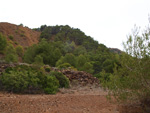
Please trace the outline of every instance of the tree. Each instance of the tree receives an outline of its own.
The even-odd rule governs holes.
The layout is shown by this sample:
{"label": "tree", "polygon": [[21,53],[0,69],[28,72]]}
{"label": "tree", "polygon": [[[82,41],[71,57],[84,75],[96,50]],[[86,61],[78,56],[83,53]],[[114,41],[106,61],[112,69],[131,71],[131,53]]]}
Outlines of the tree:
{"label": "tree", "polygon": [[36,57],[36,52],[38,47],[39,46],[35,44],[30,47],[28,47],[24,54],[23,60],[25,61],[23,62],[29,63],[33,63],[34,61],[34,57]]}
{"label": "tree", "polygon": [[83,55],[81,55],[77,57],[77,69],[81,71],[83,71],[83,67],[87,61],[86,57]]}
{"label": "tree", "polygon": [[18,71],[11,71],[8,73],[4,72],[6,73],[3,73],[2,77],[0,79],[1,80],[3,85],[5,88],[5,90],[15,92],[20,92],[24,90],[25,89],[27,89],[28,83],[27,78],[28,80],[28,72],[27,71],[25,72],[20,71],[16,70]]}
{"label": "tree", "polygon": [[7,45],[7,41],[5,36],[0,33],[0,52],[3,52],[5,49]]}
{"label": "tree", "polygon": [[33,45],[26,50],[24,57],[24,61],[28,63],[33,63],[35,59],[36,56],[39,55],[42,57],[44,65],[45,64],[49,64],[47,65],[55,66],[55,65],[57,61],[61,56],[61,52],[59,48],[56,48],[57,44],[56,43],[48,42],[44,39],[42,39],[41,42],[37,43],[39,44]]}
{"label": "tree", "polygon": [[88,63],[85,63],[83,67],[83,71],[85,71],[89,73],[93,73],[94,72],[93,67],[93,66],[90,62],[86,62]]}
{"label": "tree", "polygon": [[43,58],[39,55],[37,55],[34,59],[34,64],[39,65],[43,65]]}
{"label": "tree", "polygon": [[71,44],[67,42],[66,41],[64,48],[65,53],[70,53],[74,51],[72,50],[76,47],[73,45],[75,43],[71,43]]}
{"label": "tree", "polygon": [[107,59],[103,62],[103,66],[102,64],[104,70],[108,73],[113,73],[113,66],[114,68],[113,61],[111,59]]}
{"label": "tree", "polygon": [[120,65],[122,66],[114,66],[116,67],[114,70],[114,74],[110,76],[110,81],[103,81],[105,87],[109,89],[110,94],[112,94],[120,101],[124,100],[127,101],[131,101],[136,100],[140,101],[146,113],[149,112],[146,110],[150,108],[150,63],[150,38],[149,40],[150,34],[150,30],[148,27],[140,37],[139,33],[139,29],[136,27],[135,27],[132,34],[128,36],[127,42],[126,42],[123,44],[126,52],[125,54],[124,52],[120,58]]}
{"label": "tree", "polygon": [[62,55],[60,49],[58,48],[57,47],[54,51],[54,59],[53,57],[54,61],[54,65],[55,65],[57,61],[61,58]]}
{"label": "tree", "polygon": [[57,68],[58,67],[63,64],[65,63],[69,63],[71,66],[76,67],[76,57],[71,53],[67,53],[64,57],[62,56],[56,63]]}
{"label": "tree", "polygon": [[67,63],[71,64],[71,66],[76,67],[76,57],[71,53],[67,53],[64,58],[64,62]]}
{"label": "tree", "polygon": [[78,55],[82,54],[86,54],[87,52],[85,48],[86,47],[80,46],[79,46],[74,50],[74,54],[78,56]]}
{"label": "tree", "polygon": [[9,44],[6,49],[5,54],[6,57],[5,58],[6,62],[10,62],[8,63],[13,62],[17,62],[18,60],[18,56],[15,49],[12,44]]}
{"label": "tree", "polygon": [[20,58],[21,57],[23,56],[23,51],[24,53],[23,47],[20,45],[16,47],[16,52]]}
{"label": "tree", "polygon": [[56,63],[56,67],[58,67],[66,62],[64,62],[64,57],[62,55],[61,57]]}
{"label": "tree", "polygon": [[49,74],[52,76],[56,77],[59,82],[59,87],[62,88],[69,88],[69,83],[70,85],[69,80],[65,75],[64,76],[61,72],[57,72],[53,71]]}
{"label": "tree", "polygon": [[64,63],[59,65],[58,64],[58,68],[63,69],[71,68],[72,66],[68,63]]}

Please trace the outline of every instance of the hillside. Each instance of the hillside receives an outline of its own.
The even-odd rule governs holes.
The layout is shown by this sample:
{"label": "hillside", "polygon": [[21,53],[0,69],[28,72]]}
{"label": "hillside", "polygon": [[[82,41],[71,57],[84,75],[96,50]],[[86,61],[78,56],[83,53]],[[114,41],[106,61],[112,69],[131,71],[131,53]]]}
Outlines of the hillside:
{"label": "hillside", "polygon": [[[73,28],[67,25],[63,26],[62,25],[50,26],[43,25],[39,28],[31,29],[22,25],[16,25],[8,23],[0,23],[0,33],[1,33],[6,36],[8,41],[12,43],[14,46],[14,48],[10,46],[6,45],[7,47],[2,50],[4,51],[0,53],[5,53],[5,56],[2,56],[3,60],[7,62],[16,62],[18,61],[18,57],[20,58],[19,62],[23,62],[31,64],[34,63],[46,64],[51,66],[53,67],[64,68],[71,67],[76,69],[80,71],[85,71],[92,74],[98,74],[103,70],[105,70],[107,74],[108,73],[113,73],[114,63],[118,64],[117,57],[116,55],[121,52],[117,49],[113,50],[100,43],[90,36],[87,36],[84,32],[77,28]],[[23,46],[24,49],[18,48],[18,44],[19,45]],[[98,77],[100,75],[94,75]]]}
{"label": "hillside", "polygon": [[13,43],[14,45],[18,45],[18,44],[24,47],[26,47],[30,46],[34,44],[37,44],[38,43],[38,39],[39,39],[41,33],[30,29],[28,27],[24,27],[20,25],[16,25],[8,23],[2,22],[0,24],[0,32],[7,37],[7,39]]}
{"label": "hillside", "polygon": [[[141,100],[136,105],[128,106],[119,106],[118,108],[116,102],[113,104],[107,101],[105,97],[107,93],[99,87],[99,83],[109,89],[113,91],[114,95],[117,93],[117,96],[121,96],[117,90],[125,93],[136,88],[137,92],[142,92],[141,97],[144,95],[149,95],[149,86],[146,90],[142,86],[138,87],[137,83],[144,82],[139,80],[139,78],[136,82],[137,77],[132,75],[136,75],[126,69],[126,62],[135,72],[140,69],[140,74],[143,75],[143,72],[146,76],[150,75],[144,70],[141,71],[141,65],[146,67],[142,69],[149,69],[147,63],[149,60],[146,53],[146,58],[141,59],[132,57],[126,54],[120,54],[123,52],[116,48],[109,48],[93,39],[92,37],[88,36],[83,32],[79,29],[73,28],[67,25],[65,26],[48,26],[44,25],[39,28],[31,29],[22,25],[17,25],[6,23],[0,23],[0,64],[1,62],[0,71],[0,98],[2,101],[0,104],[0,112],[20,112],[24,113],[33,111],[38,112],[44,113],[49,112],[57,112],[61,111],[63,113],[70,112],[74,111],[80,113],[80,112],[109,113],[130,113],[142,113],[141,111],[142,109],[147,110],[147,106],[147,104],[149,108],[149,98],[145,97]],[[140,66],[136,69],[136,64],[139,63],[138,61],[142,62]],[[54,96],[47,96],[43,94],[57,94]],[[137,110],[134,112],[127,112],[131,109]],[[32,96],[27,94],[38,94]],[[14,93],[18,94],[10,94],[9,92]],[[23,105],[25,109],[21,109]],[[145,108],[141,108],[144,106],[142,105],[146,106]],[[50,100],[46,99],[50,97]],[[15,103],[15,105],[11,103]],[[22,94],[24,95],[17,95]]]}
{"label": "hillside", "polygon": [[[44,25],[39,28],[37,28],[33,30],[27,27],[25,27],[21,25],[17,25],[5,22],[0,22],[0,33],[1,33],[6,36],[9,41],[10,41],[15,45],[20,45],[24,47],[28,47],[38,43],[40,38],[51,38],[52,41],[56,41],[58,40],[62,41],[63,39],[63,42],[67,41],[66,37],[68,37],[70,38],[70,40],[75,42],[78,45],[83,45],[87,48],[91,48],[93,46],[97,46],[98,44],[98,42],[94,40],[89,36],[86,36],[83,32],[78,29],[74,29],[69,26],[48,26]],[[117,48],[109,48],[110,51],[114,53],[119,53],[120,55],[121,51]],[[84,43],[83,43],[83,40],[86,40],[86,43],[89,42],[92,44],[88,45]],[[69,33],[69,36],[68,35],[69,31],[72,35],[72,37]],[[49,32],[49,33],[45,35],[45,32]],[[61,36],[61,39],[57,39],[60,38]],[[86,47],[87,46],[89,47]]]}

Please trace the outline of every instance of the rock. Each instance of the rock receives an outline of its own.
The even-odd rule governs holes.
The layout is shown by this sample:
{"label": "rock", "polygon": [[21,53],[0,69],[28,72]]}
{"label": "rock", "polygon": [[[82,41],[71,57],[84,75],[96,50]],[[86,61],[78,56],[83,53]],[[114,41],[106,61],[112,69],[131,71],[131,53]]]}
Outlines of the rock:
{"label": "rock", "polygon": [[91,74],[81,71],[67,70],[63,70],[61,71],[65,76],[66,74],[67,79],[68,77],[71,82],[75,80],[77,80],[78,81],[80,85],[94,84],[98,85],[99,84],[99,80],[95,77],[94,78]]}

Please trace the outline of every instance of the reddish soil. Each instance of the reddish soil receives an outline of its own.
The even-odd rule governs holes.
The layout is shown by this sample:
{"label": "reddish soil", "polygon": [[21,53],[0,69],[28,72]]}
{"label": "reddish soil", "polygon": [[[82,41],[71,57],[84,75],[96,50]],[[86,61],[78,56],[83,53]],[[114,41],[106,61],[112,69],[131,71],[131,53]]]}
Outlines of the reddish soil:
{"label": "reddish soil", "polygon": [[[18,25],[19,26],[12,24],[8,23],[0,22],[0,32],[6,36],[8,40],[14,44],[14,45],[18,45],[18,44],[24,47],[26,47],[30,46],[39,42],[39,40],[38,42],[41,33],[28,28],[29,27],[25,27]],[[12,36],[13,38],[14,39],[10,39],[9,36]]]}
{"label": "reddish soil", "polygon": [[87,87],[78,87],[67,89],[60,89],[60,92],[55,95],[41,95],[43,94],[31,95],[27,94],[23,95],[16,94],[2,93],[1,91],[0,96],[0,113],[119,113],[119,111],[117,111],[117,104],[111,103],[107,100],[105,96],[108,93],[99,88],[91,87],[85,86]]}

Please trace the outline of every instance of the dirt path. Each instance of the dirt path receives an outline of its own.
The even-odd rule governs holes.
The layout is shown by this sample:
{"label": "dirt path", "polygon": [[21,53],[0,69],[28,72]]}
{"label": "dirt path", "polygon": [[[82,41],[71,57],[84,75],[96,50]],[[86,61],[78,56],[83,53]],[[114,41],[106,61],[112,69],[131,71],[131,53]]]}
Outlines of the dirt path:
{"label": "dirt path", "polygon": [[100,88],[88,87],[74,87],[76,88],[65,89],[61,89],[60,92],[55,95],[44,95],[40,94],[36,95],[23,95],[11,94],[5,93],[7,94],[1,93],[0,94],[0,113],[119,113],[117,110],[117,105],[113,103],[108,102],[104,95],[108,94]]}

